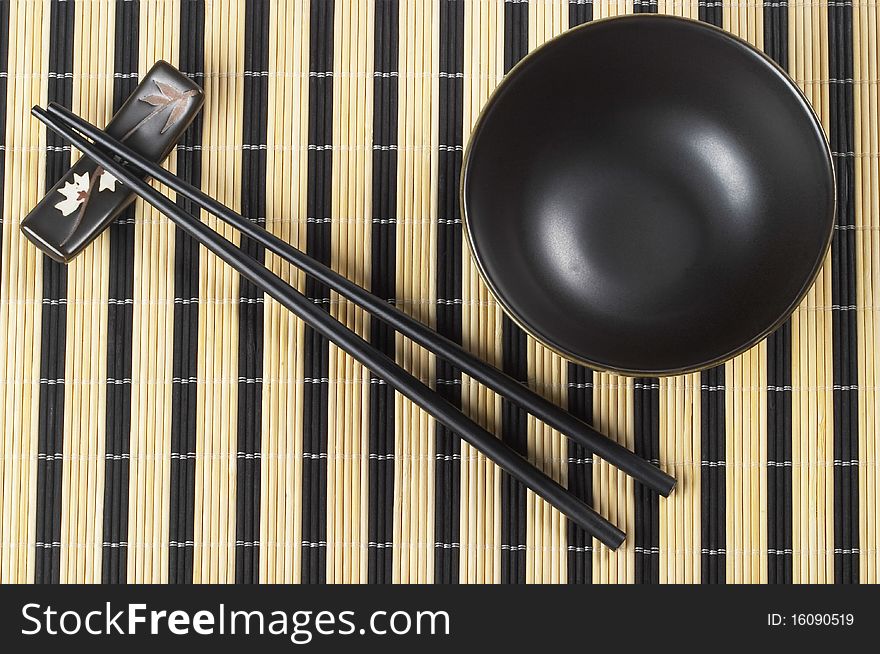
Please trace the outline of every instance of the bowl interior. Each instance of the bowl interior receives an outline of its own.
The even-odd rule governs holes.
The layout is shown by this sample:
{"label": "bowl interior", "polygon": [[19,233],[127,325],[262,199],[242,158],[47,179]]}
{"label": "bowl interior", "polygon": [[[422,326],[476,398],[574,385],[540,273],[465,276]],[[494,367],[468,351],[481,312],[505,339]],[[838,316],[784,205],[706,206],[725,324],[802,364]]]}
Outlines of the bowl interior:
{"label": "bowl interior", "polygon": [[465,216],[473,249],[485,278],[508,312],[529,331],[566,355],[600,368],[647,374],[692,370],[721,360],[749,346],[786,316],[809,286],[826,252],[833,221],[834,185],[827,144],[812,111],[787,77],[763,56],[729,35],[695,22],[659,17],[639,17],[598,22],[569,32],[530,56],[507,78],[486,107],[469,144],[462,187]]}

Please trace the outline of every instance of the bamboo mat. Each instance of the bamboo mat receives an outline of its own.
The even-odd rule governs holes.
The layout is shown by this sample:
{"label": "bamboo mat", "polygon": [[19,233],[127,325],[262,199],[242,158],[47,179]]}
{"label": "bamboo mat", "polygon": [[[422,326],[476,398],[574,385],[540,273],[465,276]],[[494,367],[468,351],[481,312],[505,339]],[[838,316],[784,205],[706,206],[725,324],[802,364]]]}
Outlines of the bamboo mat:
{"label": "bamboo mat", "polygon": [[[0,475],[3,582],[303,582],[824,583],[877,582],[880,525],[877,521],[880,347],[880,215],[877,0],[710,1],[686,0],[281,0],[270,2],[0,0],[0,199],[3,209],[0,291]],[[569,26],[609,15],[656,11],[698,18],[739,34],[785,67],[811,100],[829,136],[838,177],[838,215],[832,250],[813,289],[785,327],[739,358],[704,373],[658,379],[630,379],[571,365],[525,336],[503,314],[481,282],[463,240],[457,191],[463,147],[487,95],[520,57]],[[29,117],[30,106],[56,100],[103,125],[158,58],[167,59],[205,87],[206,107],[167,164],[179,175],[488,359],[673,473],[680,480],[673,497],[663,501],[574,445],[247,241],[246,249],[541,465],[627,532],[627,543],[615,554],[596,544],[413,405],[248,284],[140,201],[67,268],[46,258],[21,236],[18,223],[77,155]]]}

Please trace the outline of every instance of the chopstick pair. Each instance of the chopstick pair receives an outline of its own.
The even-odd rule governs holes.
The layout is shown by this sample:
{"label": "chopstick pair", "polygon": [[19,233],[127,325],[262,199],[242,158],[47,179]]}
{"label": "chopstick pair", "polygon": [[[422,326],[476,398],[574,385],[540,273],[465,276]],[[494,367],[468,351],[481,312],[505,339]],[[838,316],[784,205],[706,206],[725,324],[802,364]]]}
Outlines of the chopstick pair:
{"label": "chopstick pair", "polygon": [[[493,460],[509,473],[568,516],[605,545],[616,549],[625,538],[622,532],[496,437],[480,427],[434,391],[422,383],[265,267],[243,254],[239,248],[140,179],[131,170],[149,175],[241,231],[273,252],[335,290],[342,296],[360,305],[414,341],[443,357],[475,379],[522,405],[528,411],[664,496],[671,493],[675,480],[653,465],[593,429],[485,362],[476,359],[461,347],[223,205],[164,169],[145,159],[99,129],[58,105],[50,104],[47,112],[38,107],[32,109],[35,116],[103,167],[129,188],[165,214],[186,232],[210,249],[239,272],[381,377]],[[93,140],[97,145],[88,142],[79,133]],[[128,167],[112,156],[128,162]]]}

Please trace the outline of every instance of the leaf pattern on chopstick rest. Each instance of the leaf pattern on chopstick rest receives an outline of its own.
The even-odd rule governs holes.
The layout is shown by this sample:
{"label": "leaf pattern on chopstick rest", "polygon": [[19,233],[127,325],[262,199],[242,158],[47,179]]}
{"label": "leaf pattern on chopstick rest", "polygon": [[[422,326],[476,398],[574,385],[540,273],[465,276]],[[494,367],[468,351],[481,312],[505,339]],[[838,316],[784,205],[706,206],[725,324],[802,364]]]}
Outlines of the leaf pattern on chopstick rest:
{"label": "leaf pattern on chopstick rest", "polygon": [[[74,176],[73,182],[69,182],[59,191],[66,199],[54,205],[65,217],[80,209],[64,242],[66,244],[81,223],[87,209],[95,183],[99,181],[98,191],[115,191],[118,180],[98,165],[90,182],[88,172],[80,176]],[[161,135],[179,121],[186,111],[192,98],[198,94],[198,89],[181,90],[169,83],[155,80],[154,83],[158,91],[138,98],[143,102],[155,108],[120,138],[123,142],[139,129],[166,109],[170,109],[165,123],[160,131]]]}
{"label": "leaf pattern on chopstick rest", "polygon": [[170,109],[168,117],[159,134],[163,134],[177,122],[185,113],[191,101],[198,93],[198,89],[189,89],[184,91],[166,82],[154,80],[158,92],[139,97],[138,100],[154,107],[154,109],[124,134],[119,140],[125,141],[145,124],[154,118],[166,109]]}
{"label": "leaf pattern on chopstick rest", "polygon": [[155,82],[160,94],[152,94],[139,98],[143,101],[153,106],[157,107],[157,112],[170,106],[171,110],[164,126],[159,133],[164,133],[178,121],[184,113],[186,109],[190,98],[194,97],[198,91],[193,89],[182,91],[170,84],[156,80]]}
{"label": "leaf pattern on chopstick rest", "polygon": [[82,174],[72,174],[73,181],[68,181],[58,192],[63,195],[65,199],[59,202],[55,206],[64,216],[68,216],[82,206],[84,211],[94,187],[94,180],[99,182],[98,192],[108,190],[114,193],[118,179],[98,166],[90,178],[89,171]]}

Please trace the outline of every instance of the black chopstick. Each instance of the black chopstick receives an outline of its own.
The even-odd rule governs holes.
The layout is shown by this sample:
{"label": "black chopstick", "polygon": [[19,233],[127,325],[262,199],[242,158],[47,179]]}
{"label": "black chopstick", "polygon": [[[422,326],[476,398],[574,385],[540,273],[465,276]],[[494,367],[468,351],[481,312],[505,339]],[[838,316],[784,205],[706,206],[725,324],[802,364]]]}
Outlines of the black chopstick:
{"label": "black chopstick", "polygon": [[619,548],[626,535],[574,495],[503,442],[471,420],[455,407],[392,360],[264,266],[244,254],[239,248],[133,174],[129,168],[100,147],[89,142],[70,127],[54,118],[37,106],[31,111],[38,119],[104,168],[121,182],[167,216],[188,234],[226,262],[239,273],[275,299],[410,399],[424,408],[439,421],[482,452],[507,472],[565,514],[595,538],[612,549]]}
{"label": "black chopstick", "polygon": [[363,307],[402,334],[451,363],[476,380],[521,406],[530,413],[663,496],[669,496],[676,480],[656,466],[604,435],[491,365],[473,356],[458,344],[439,334],[426,325],[361,287],[310,256],[250,221],[168,171],[139,155],[103,131],[56,103],[49,103],[47,114],[81,133],[127,162],[137,170],[152,177],[220,218],[282,258],[325,284],[346,298]]}

